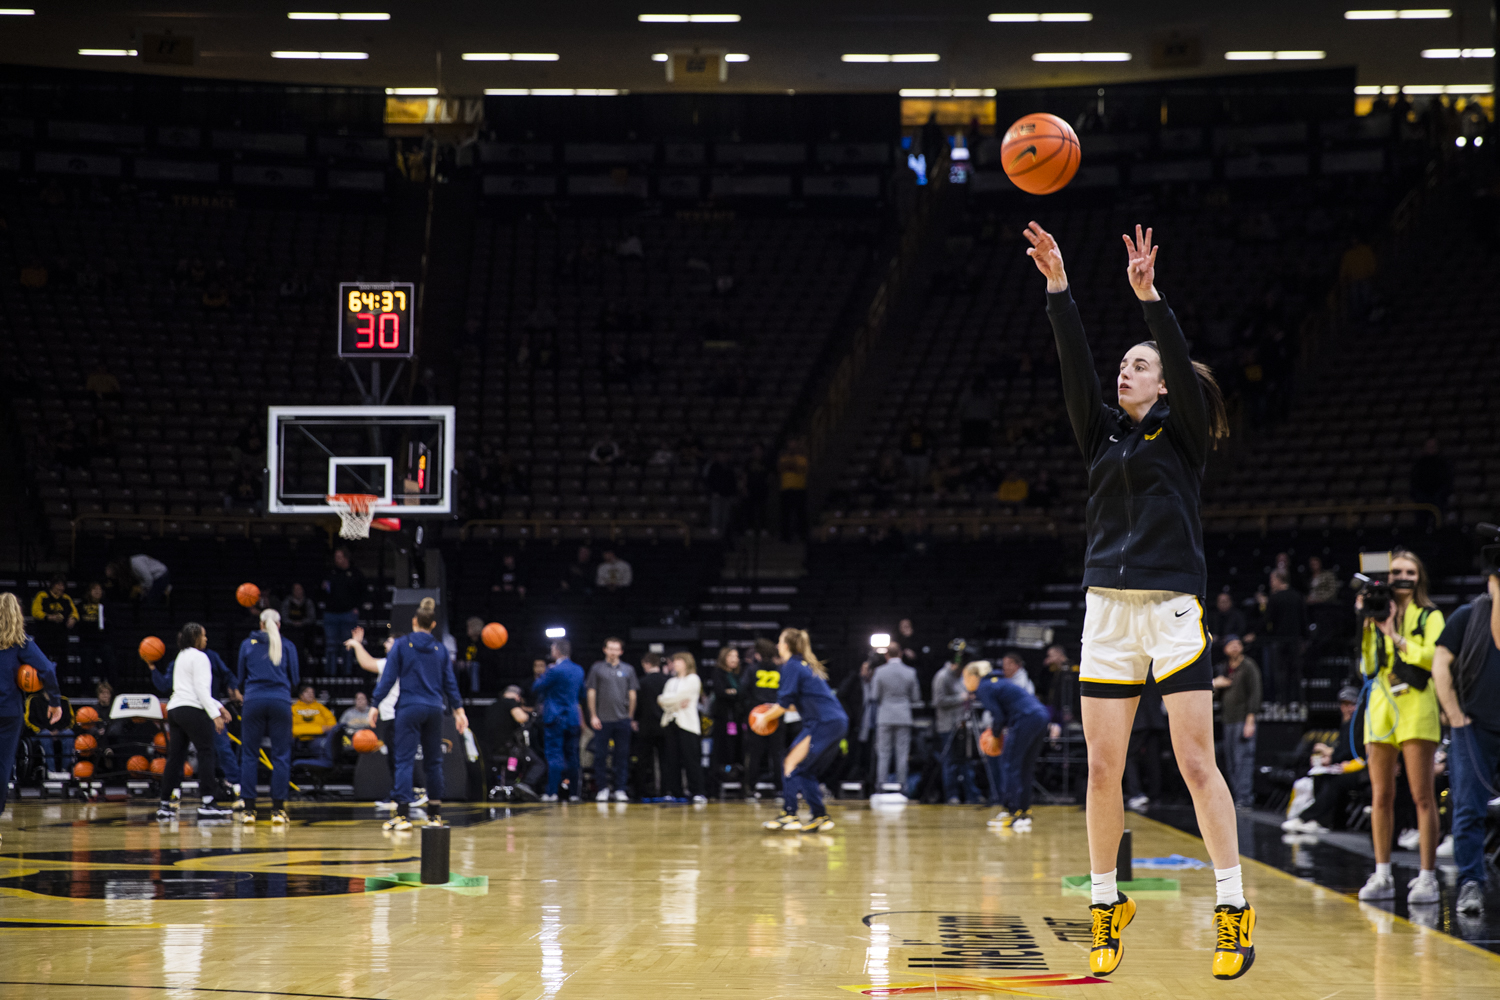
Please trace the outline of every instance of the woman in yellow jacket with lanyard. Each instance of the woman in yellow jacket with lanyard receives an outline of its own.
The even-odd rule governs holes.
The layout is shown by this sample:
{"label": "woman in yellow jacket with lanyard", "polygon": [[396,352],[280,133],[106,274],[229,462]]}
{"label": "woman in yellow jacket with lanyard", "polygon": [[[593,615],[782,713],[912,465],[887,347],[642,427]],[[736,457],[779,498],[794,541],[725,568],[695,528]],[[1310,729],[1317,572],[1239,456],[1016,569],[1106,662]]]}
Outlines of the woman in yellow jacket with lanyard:
{"label": "woman in yellow jacket with lanyard", "polygon": [[[1419,823],[1421,872],[1409,882],[1408,904],[1436,903],[1441,899],[1435,872],[1435,856],[1440,830],[1434,790],[1434,755],[1442,734],[1435,688],[1431,683],[1431,670],[1437,641],[1445,622],[1428,595],[1428,575],[1422,561],[1409,550],[1393,550],[1390,563],[1391,612],[1382,620],[1363,618],[1361,664],[1368,694],[1364,735],[1372,789],[1371,823],[1376,870],[1359,893],[1360,900],[1394,899],[1395,889],[1390,867],[1397,762],[1403,760]],[[1361,594],[1355,605],[1362,610],[1365,598]]]}

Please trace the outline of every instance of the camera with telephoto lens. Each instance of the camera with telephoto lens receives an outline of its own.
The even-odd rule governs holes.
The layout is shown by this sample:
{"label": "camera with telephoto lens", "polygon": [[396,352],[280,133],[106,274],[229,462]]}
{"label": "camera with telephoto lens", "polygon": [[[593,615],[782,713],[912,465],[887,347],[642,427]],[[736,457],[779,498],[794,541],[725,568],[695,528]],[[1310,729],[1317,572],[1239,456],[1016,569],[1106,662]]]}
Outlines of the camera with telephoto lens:
{"label": "camera with telephoto lens", "polygon": [[1484,541],[1488,543],[1482,546],[1480,552],[1481,573],[1486,576],[1500,576],[1500,525],[1482,523],[1476,526],[1476,534]]}

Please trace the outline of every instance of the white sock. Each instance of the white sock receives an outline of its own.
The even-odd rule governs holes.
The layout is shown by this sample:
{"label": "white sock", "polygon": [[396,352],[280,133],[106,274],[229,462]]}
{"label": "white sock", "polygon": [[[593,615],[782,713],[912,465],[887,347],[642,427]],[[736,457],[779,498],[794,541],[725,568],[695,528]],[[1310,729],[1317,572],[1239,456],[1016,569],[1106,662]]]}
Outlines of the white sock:
{"label": "white sock", "polygon": [[1223,869],[1214,869],[1216,884],[1216,905],[1228,905],[1238,908],[1243,908],[1246,904],[1242,882],[1242,870],[1240,865],[1236,865],[1231,868]]}
{"label": "white sock", "polygon": [[1418,880],[1425,882],[1427,881],[1436,882],[1436,875],[1435,870],[1421,869],[1419,872]]}
{"label": "white sock", "polygon": [[1119,895],[1116,878],[1117,869],[1113,869],[1106,873],[1091,873],[1091,903],[1096,904],[1113,904],[1117,902]]}
{"label": "white sock", "polygon": [[1388,878],[1392,877],[1391,862],[1381,863],[1376,863],[1376,874]]}

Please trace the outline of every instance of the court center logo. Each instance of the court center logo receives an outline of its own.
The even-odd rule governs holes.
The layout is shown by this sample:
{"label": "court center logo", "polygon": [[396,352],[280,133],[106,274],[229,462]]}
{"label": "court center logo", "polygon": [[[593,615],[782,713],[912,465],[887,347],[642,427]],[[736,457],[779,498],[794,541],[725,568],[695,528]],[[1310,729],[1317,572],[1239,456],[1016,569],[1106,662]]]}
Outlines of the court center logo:
{"label": "court center logo", "polygon": [[[1076,973],[1051,971],[1043,941],[1071,943],[1077,939],[1070,922],[1038,917],[1041,939],[1022,915],[998,913],[953,913],[934,911],[895,911],[866,915],[862,921],[889,951],[890,982],[842,985],[845,990],[872,997],[890,997],[965,992],[1044,997],[1049,994],[1035,992],[1037,988],[1102,984],[1108,981]],[[1077,950],[1069,948],[1067,958],[1069,964],[1077,960]]]}

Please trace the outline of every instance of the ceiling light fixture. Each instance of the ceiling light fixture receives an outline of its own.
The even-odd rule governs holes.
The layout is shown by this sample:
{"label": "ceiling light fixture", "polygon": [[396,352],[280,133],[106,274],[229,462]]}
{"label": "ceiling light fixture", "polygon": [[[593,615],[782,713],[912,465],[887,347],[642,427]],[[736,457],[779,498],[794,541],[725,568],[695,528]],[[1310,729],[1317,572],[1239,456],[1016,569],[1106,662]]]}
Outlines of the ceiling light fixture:
{"label": "ceiling light fixture", "polygon": [[1422,58],[1431,59],[1444,59],[1495,58],[1495,49],[1491,47],[1484,48],[1454,48],[1426,49],[1421,51]]}
{"label": "ceiling light fixture", "polygon": [[1040,52],[1032,54],[1032,61],[1042,63],[1116,62],[1126,62],[1131,60],[1132,56],[1127,52]]}
{"label": "ceiling light fixture", "polygon": [[370,56],[365,52],[341,51],[313,51],[291,50],[279,50],[271,52],[271,57],[277,59],[310,60],[366,60]]}
{"label": "ceiling light fixture", "polygon": [[533,62],[552,62],[559,61],[560,56],[556,53],[512,53],[490,52],[466,52],[460,57],[465,61],[510,61]]}
{"label": "ceiling light fixture", "polygon": [[747,53],[727,53],[724,58],[727,63],[744,63],[749,61],[750,57]]}
{"label": "ceiling light fixture", "polygon": [[1370,10],[1346,10],[1344,16],[1348,20],[1387,20],[1410,19],[1450,19],[1453,14],[1452,9],[1372,9]]}
{"label": "ceiling light fixture", "polygon": [[848,53],[841,56],[841,61],[848,63],[935,63],[940,61],[940,55],[935,53],[904,53],[890,54]]}
{"label": "ceiling light fixture", "polygon": [[651,57],[652,61],[662,63],[669,61],[669,57],[667,53],[654,53]]}
{"label": "ceiling light fixture", "polygon": [[138,51],[133,49],[79,48],[76,53],[81,56],[106,57],[133,57],[138,55]]}
{"label": "ceiling light fixture", "polygon": [[1049,22],[1090,22],[1093,18],[1093,13],[993,13],[988,16],[988,20],[993,23],[1026,23]]}
{"label": "ceiling light fixture", "polygon": [[1229,61],[1297,61],[1322,60],[1326,58],[1326,52],[1322,50],[1236,50],[1224,52],[1224,58]]}
{"label": "ceiling light fixture", "polygon": [[[483,92],[487,96],[617,96],[622,93],[619,89],[571,88],[537,88],[533,89],[519,88],[488,88]],[[554,637],[549,629],[548,637]]]}
{"label": "ceiling light fixture", "polygon": [[28,8],[0,8],[0,16],[35,16],[35,10]]}
{"label": "ceiling light fixture", "polygon": [[386,21],[391,19],[391,14],[380,12],[362,12],[346,13],[324,12],[289,12],[287,16],[292,20],[323,21]]}
{"label": "ceiling light fixture", "polygon": [[437,88],[433,87],[387,87],[384,92],[389,96],[436,96],[439,92]]}
{"label": "ceiling light fixture", "polygon": [[638,16],[638,21],[644,23],[739,23],[742,17],[737,14],[642,14]]}
{"label": "ceiling light fixture", "polygon": [[899,96],[906,98],[968,98],[991,97],[996,96],[996,90],[992,88],[904,88],[899,91]]}

